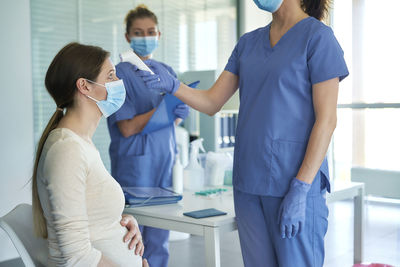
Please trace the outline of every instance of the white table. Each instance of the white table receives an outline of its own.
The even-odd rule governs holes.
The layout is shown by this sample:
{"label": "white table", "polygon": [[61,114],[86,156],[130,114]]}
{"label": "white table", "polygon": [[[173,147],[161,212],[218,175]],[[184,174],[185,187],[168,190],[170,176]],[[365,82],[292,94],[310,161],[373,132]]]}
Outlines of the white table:
{"label": "white table", "polygon": [[[124,212],[134,215],[140,224],[153,227],[204,236],[206,267],[220,267],[220,234],[237,230],[234,211],[232,189],[217,197],[210,199],[200,196],[195,196],[193,192],[185,192],[183,199],[180,203],[176,204],[130,208],[126,208]],[[352,198],[354,199],[354,262],[359,264],[362,260],[363,253],[364,213],[364,183],[348,183],[344,185],[336,184],[333,193],[327,195],[327,203]],[[184,212],[198,210],[208,208],[214,208],[229,213],[226,215],[200,219],[191,218],[183,215]]]}
{"label": "white table", "polygon": [[361,263],[363,259],[363,249],[365,221],[364,198],[365,192],[364,187],[364,183],[354,182],[349,182],[343,183],[337,182],[334,184],[332,184],[332,193],[327,195],[327,203],[331,203],[337,201],[348,199],[353,199],[354,203],[354,246],[354,254],[353,259],[354,263]]}
{"label": "white table", "polygon": [[[183,200],[179,204],[174,204],[133,208],[126,208],[124,212],[134,215],[138,222],[142,225],[171,230],[188,233],[205,237],[205,258],[207,267],[220,267],[220,235],[227,232],[231,232],[237,229],[233,203],[233,194],[231,188],[228,192],[224,192],[219,196],[212,198],[208,198],[201,196],[195,196],[193,192],[184,192]],[[198,219],[191,218],[183,215],[184,212],[197,210],[213,208],[229,213],[227,215]]]}

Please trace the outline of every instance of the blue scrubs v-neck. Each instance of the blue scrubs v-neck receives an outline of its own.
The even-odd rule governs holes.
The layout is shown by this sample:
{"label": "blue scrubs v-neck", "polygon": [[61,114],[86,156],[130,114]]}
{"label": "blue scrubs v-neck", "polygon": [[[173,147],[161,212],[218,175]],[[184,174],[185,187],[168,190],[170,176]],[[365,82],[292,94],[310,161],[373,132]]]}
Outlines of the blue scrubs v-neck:
{"label": "blue scrubs v-neck", "polygon": [[[233,182],[236,189],[251,194],[280,197],[285,195],[289,187],[290,181],[296,176],[304,157],[309,137],[315,121],[315,116],[312,97],[312,84],[328,80],[337,77],[341,80],[349,74],[343,56],[343,52],[329,27],[312,17],[307,17],[296,24],[284,34],[275,46],[271,47],[269,34],[270,24],[242,36],[235,48],[225,68],[239,77],[239,88],[240,102],[234,159]],[[319,194],[322,187],[329,186],[329,175],[328,166],[326,158],[319,169],[323,175],[317,175],[318,179],[314,179],[310,195]]]}
{"label": "blue scrubs v-neck", "polygon": [[307,17],[299,21],[295,24],[283,35],[282,36],[275,45],[274,47],[271,47],[270,32],[271,27],[271,23],[268,24],[266,28],[265,26],[266,35],[266,38],[265,47],[267,51],[272,51],[272,52],[279,48],[280,43],[284,42],[288,35],[290,35],[292,31],[295,31],[297,27],[299,27],[309,19],[313,17]]}

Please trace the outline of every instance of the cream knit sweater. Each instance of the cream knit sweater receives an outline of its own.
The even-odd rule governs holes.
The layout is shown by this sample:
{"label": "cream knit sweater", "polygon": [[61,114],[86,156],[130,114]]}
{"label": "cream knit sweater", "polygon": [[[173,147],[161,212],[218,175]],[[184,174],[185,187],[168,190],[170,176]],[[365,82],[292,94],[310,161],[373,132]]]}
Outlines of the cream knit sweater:
{"label": "cream knit sweater", "polygon": [[49,266],[97,266],[102,254],[118,265],[125,266],[142,267],[142,257],[134,255],[134,250],[128,250],[128,243],[123,243],[123,237],[128,230],[120,225],[121,216],[124,206],[124,196],[121,188],[104,167],[98,151],[95,147],[69,129],[63,128],[57,128],[50,133],[45,143],[39,162],[37,186],[41,203],[47,223],[49,252]]}

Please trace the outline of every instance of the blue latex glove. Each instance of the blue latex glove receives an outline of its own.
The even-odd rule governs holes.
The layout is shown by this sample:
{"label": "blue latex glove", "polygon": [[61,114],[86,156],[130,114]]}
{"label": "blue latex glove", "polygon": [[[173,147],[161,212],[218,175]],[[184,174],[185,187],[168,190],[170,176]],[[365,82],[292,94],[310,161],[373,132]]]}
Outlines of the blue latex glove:
{"label": "blue latex glove", "polygon": [[157,90],[164,93],[175,94],[180,85],[180,81],[172,75],[160,64],[156,62],[150,60],[145,62],[153,71],[155,73],[154,75],[147,71],[140,70],[136,70],[137,75],[141,77],[149,89]]}
{"label": "blue latex glove", "polygon": [[184,120],[189,114],[190,110],[189,106],[185,104],[178,104],[174,110],[174,112],[175,116]]}
{"label": "blue latex glove", "polygon": [[294,237],[298,233],[300,233],[302,228],[304,227],[306,214],[306,204],[307,194],[311,187],[311,184],[306,183],[295,178],[291,182],[290,187],[288,192],[284,197],[279,210],[278,221],[280,227],[280,231],[282,238],[290,238]]}

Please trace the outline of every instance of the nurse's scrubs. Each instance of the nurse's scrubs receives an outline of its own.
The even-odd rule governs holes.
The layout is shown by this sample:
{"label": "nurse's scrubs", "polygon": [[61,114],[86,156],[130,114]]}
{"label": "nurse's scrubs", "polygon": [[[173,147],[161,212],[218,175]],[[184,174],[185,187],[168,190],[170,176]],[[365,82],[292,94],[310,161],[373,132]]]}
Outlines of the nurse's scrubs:
{"label": "nurse's scrubs", "polygon": [[[163,97],[158,91],[148,89],[140,77],[137,77],[133,67],[130,63],[123,62],[116,65],[116,73],[119,79],[123,79],[126,90],[126,98],[125,102],[121,108],[107,119],[108,127],[111,138],[111,142],[109,150],[111,161],[111,172],[113,177],[123,186],[154,187],[171,187],[172,183],[172,168],[176,150],[176,146],[174,125],[162,129],[145,135],[138,134],[125,138],[121,133],[117,125],[117,121],[131,119],[135,116],[148,112],[159,105]],[[144,258],[148,259],[150,266],[159,267],[166,267],[168,264],[168,247],[169,231],[148,227],[141,227],[140,227],[145,248]],[[172,68],[162,63],[156,62],[165,66],[165,70],[176,76]]]}
{"label": "nurse's scrubs", "polygon": [[233,177],[235,209],[243,257],[245,266],[308,266],[322,266],[324,258],[324,237],[326,233],[328,211],[325,198],[325,192],[330,190],[328,164],[325,158],[308,194],[305,227],[300,234],[290,239],[281,239],[278,222],[278,210],[284,196],[288,191],[290,182],[297,174],[303,160],[312,128],[315,122],[312,94],[312,85],[335,78],[344,79],[348,73],[342,50],[331,29],[313,17],[307,17],[296,24],[283,36],[275,46],[271,48],[269,36],[270,25],[243,35],[236,46],[225,69],[239,77],[240,103],[235,149]]}

